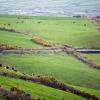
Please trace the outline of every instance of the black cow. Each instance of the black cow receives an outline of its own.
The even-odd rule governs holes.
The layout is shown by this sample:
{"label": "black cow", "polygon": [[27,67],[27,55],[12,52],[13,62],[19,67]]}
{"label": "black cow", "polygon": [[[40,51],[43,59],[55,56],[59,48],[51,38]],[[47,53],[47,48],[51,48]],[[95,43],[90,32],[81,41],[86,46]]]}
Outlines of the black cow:
{"label": "black cow", "polygon": [[0,67],[2,67],[2,64],[0,64]]}

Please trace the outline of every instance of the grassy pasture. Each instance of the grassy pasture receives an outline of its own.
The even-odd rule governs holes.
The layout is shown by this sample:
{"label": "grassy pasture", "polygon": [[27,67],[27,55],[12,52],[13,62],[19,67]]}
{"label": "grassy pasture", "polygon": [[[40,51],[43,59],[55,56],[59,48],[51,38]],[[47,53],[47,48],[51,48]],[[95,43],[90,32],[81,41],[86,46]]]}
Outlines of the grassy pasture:
{"label": "grassy pasture", "polygon": [[[26,18],[22,16],[21,17],[13,16],[1,16],[0,19],[0,24],[6,26],[4,27],[9,27],[14,28],[19,30],[23,30],[28,31],[33,33],[33,35],[37,35],[42,37],[52,42],[61,43],[63,43],[75,46],[76,47],[86,47],[91,48],[95,47],[100,48],[100,32],[98,32],[95,26],[89,19],[81,18],[80,19],[74,18],[66,18],[58,17],[60,18],[52,17],[26,17]],[[10,23],[10,26],[8,26],[8,23]],[[86,24],[86,26],[83,25]],[[4,25],[5,24],[7,25]]]}
{"label": "grassy pasture", "polygon": [[[23,55],[11,54],[0,54],[0,63],[5,64],[3,65],[14,67],[21,72],[28,74],[33,74],[45,75],[49,75],[53,76],[66,84],[69,84],[79,89],[87,92],[92,94],[96,94],[99,98],[100,96],[100,71],[96,69],[90,67],[86,64],[69,55],[58,53],[60,54],[51,54],[46,54]],[[94,24],[88,19],[83,18],[77,19],[78,18],[47,17],[42,17],[36,16],[32,17],[18,16],[10,16],[2,15],[4,16],[0,16],[0,26],[3,26],[20,30],[28,32],[32,32],[33,35],[41,36],[51,42],[56,43],[68,44],[77,47],[96,48],[100,48],[100,33],[96,28]],[[48,100],[62,100],[62,98],[65,98],[65,100],[84,100],[84,98],[79,97],[75,95],[54,89],[44,86],[37,84],[33,84],[29,82],[26,82],[21,80],[4,77],[0,77],[0,84],[7,88],[8,89],[12,86],[18,86],[24,90],[28,93],[30,93],[34,96],[39,97],[44,97]],[[30,40],[32,38],[27,35],[12,32],[0,31],[0,44],[5,44],[17,46],[25,48],[37,48],[42,47]],[[98,64],[100,64],[100,59],[99,61],[100,55],[98,54],[94,54],[96,55],[90,54],[85,54],[83,55],[92,60]]]}
{"label": "grassy pasture", "polygon": [[55,89],[42,85],[38,84],[25,81],[17,79],[11,78],[0,76],[0,85],[1,85],[6,88],[9,89],[14,86],[18,87],[23,90],[27,93],[30,93],[33,97],[37,97],[44,98],[47,100],[62,100],[64,97],[64,100],[87,100],[83,98],[73,94],[64,92],[64,91],[59,90]]}
{"label": "grassy pasture", "polygon": [[[68,86],[75,87],[75,88],[85,92],[88,93],[95,95],[99,98],[100,98],[100,90],[93,89],[81,87],[67,84]],[[19,72],[14,72],[14,71],[10,69],[6,69],[2,67],[0,68],[0,72],[5,72],[12,73],[18,75],[24,75],[22,73],[18,71]]]}
{"label": "grassy pasture", "polygon": [[22,47],[27,48],[34,48],[39,47],[41,46],[35,43],[30,39],[32,38],[26,35],[24,35],[20,33],[8,32],[4,31],[0,31],[0,44],[6,44],[14,46]]}
{"label": "grassy pasture", "polygon": [[100,65],[100,54],[85,54],[83,55],[97,64]]}
{"label": "grassy pasture", "polygon": [[73,57],[67,55],[61,54],[42,54],[26,55],[22,55],[10,54],[6,54],[2,55],[1,53],[0,58],[0,63],[4,63],[3,64],[15,67],[15,68],[24,73],[30,74],[34,73],[34,74],[51,75],[55,77],[63,82],[70,84],[71,84],[83,87],[87,87],[96,89],[100,89],[99,84],[100,86],[100,79],[99,75],[100,71],[96,69],[92,68],[80,61],[79,61]]}

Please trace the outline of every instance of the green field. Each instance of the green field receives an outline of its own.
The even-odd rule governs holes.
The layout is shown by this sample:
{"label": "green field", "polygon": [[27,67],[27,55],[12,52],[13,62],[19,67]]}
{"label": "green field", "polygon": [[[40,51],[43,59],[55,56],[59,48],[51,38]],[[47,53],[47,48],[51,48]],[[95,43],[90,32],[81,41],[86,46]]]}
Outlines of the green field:
{"label": "green field", "polygon": [[35,43],[30,39],[32,38],[26,35],[24,35],[20,33],[8,32],[4,31],[0,31],[0,44],[7,44],[12,46],[16,46],[26,48],[32,48],[41,47]]}
{"label": "green field", "polygon": [[100,79],[99,75],[100,71],[96,69],[94,69],[83,63],[84,62],[79,61],[76,59],[74,57],[63,54],[42,54],[26,55],[20,55],[12,54],[8,54],[2,55],[1,53],[0,58],[0,63],[1,63],[5,65],[12,66],[14,67],[15,65],[15,68],[24,73],[32,74],[33,73],[35,74],[50,75],[54,76],[58,79],[64,82],[69,84],[73,84],[79,86],[92,88],[96,89],[100,89],[99,84],[100,83]]}
{"label": "green field", "polygon": [[[95,26],[92,22],[91,20],[83,18],[78,19],[76,18],[68,18],[58,17],[60,18],[52,17],[27,17],[21,16],[23,17],[9,16],[0,16],[0,24],[3,26],[17,29],[18,30],[23,30],[27,32],[32,32],[33,35],[37,35],[42,37],[52,42],[59,43],[63,43],[67,44],[72,45],[75,47],[86,47],[91,48],[95,47],[96,48],[100,48],[100,32],[98,32]],[[10,22],[10,26],[8,25]],[[86,24],[86,26],[83,25]],[[23,20],[23,24],[22,22]],[[74,22],[76,23],[73,23]],[[4,25],[5,24],[7,25]]]}
{"label": "green field", "polygon": [[30,93],[33,97],[38,98],[45,98],[47,100],[62,100],[64,97],[64,100],[87,100],[85,99],[80,97],[73,94],[67,92],[67,93],[63,91],[55,89],[42,85],[38,84],[25,81],[17,79],[4,77],[2,76],[0,76],[0,85],[1,85],[6,88],[9,89],[14,86],[18,87],[23,90],[27,93]]}
{"label": "green field", "polygon": [[[85,92],[87,93],[93,94],[100,98],[100,91],[99,90],[91,89],[90,88],[84,88],[84,87],[74,86],[74,85],[69,85],[69,84],[66,85],[70,86]],[[20,84],[18,84],[18,82],[16,83],[16,82],[10,82],[7,80],[10,79],[10,78],[7,78],[3,76],[3,77],[2,76],[0,78],[5,78],[7,82],[8,81],[10,83],[4,85],[4,84],[2,84],[3,83],[3,81],[5,79],[1,80],[0,85],[2,85],[8,89],[9,88],[13,86],[15,86],[18,87],[19,89],[24,89],[26,91],[24,88],[22,88],[22,86]],[[10,70],[10,69],[6,69],[2,67],[2,68],[0,68],[0,72],[7,72],[7,73],[12,73],[18,75],[19,76],[19,75],[23,75],[21,72],[18,71],[18,72],[15,72],[13,70]],[[48,94],[43,97],[45,97],[50,94]],[[27,82],[23,81],[24,84]],[[19,80],[19,79],[15,79],[15,80]],[[34,87],[32,88],[33,91]],[[43,85],[40,85],[40,86],[43,86]],[[54,89],[56,91],[57,89]],[[69,97],[67,97],[67,100]],[[27,83],[29,83],[28,81]],[[30,93],[29,91],[28,93]],[[11,84],[11,83],[13,83]],[[79,99],[77,98],[77,99]],[[12,79],[12,78],[11,78]],[[31,83],[31,82],[30,83]],[[36,84],[36,83],[35,83]],[[17,84],[17,85],[16,85]],[[9,85],[9,86],[8,85]],[[47,87],[47,86],[46,86]],[[43,88],[44,89],[44,88]],[[49,88],[48,88],[49,89]],[[52,89],[52,88],[51,88]],[[31,89],[30,89],[31,90]],[[45,92],[45,91],[44,91]],[[68,93],[69,94],[69,93]],[[51,96],[50,96],[51,97]],[[59,98],[59,97],[58,97]],[[75,99],[75,98],[74,98]],[[83,99],[82,99],[83,100]]]}
{"label": "green field", "polygon": [[[41,37],[53,43],[58,43],[72,45],[73,47],[92,48],[100,48],[100,31],[97,30],[95,25],[90,19],[84,18],[59,17],[46,17],[42,16],[42,17],[37,16],[31,17],[33,16],[11,16],[1,15],[0,18],[0,27],[3,27],[15,29],[22,32],[22,33],[11,32],[3,31],[0,30],[0,44],[6,44],[11,46],[15,46],[25,48],[41,48],[42,46],[32,41],[32,35],[40,36]],[[37,75],[41,75],[52,76],[63,83],[70,85],[78,89],[95,95],[99,97],[100,99],[100,70],[93,68],[70,55],[68,55],[64,53],[50,53],[30,54],[4,54],[0,53],[0,64],[3,64],[3,66],[9,66],[11,70],[12,66],[13,67],[19,71],[17,74],[22,74],[22,73],[31,75],[33,74]],[[13,86],[17,86],[26,92],[31,94],[34,97],[46,98],[46,100],[64,100],[76,100],[85,100],[85,99],[73,94],[62,91],[38,84],[25,81],[17,79],[0,76],[0,83],[4,88],[9,89]],[[83,54],[83,57],[84,56],[91,60],[95,63],[100,65],[100,54]],[[25,32],[26,33],[31,33],[31,36],[23,34],[21,34]],[[8,70],[0,68],[0,72],[4,71],[8,71]],[[0,100],[4,100],[1,98],[0,96]]]}
{"label": "green field", "polygon": [[83,55],[97,64],[100,65],[100,54],[85,54]]}

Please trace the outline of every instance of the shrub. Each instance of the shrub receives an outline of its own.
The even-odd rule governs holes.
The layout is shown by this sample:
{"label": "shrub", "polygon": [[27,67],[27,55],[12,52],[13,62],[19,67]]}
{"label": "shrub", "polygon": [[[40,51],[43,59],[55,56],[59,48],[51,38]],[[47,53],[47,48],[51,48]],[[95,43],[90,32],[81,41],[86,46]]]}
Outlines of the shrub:
{"label": "shrub", "polygon": [[12,24],[8,23],[8,27],[9,26]]}
{"label": "shrub", "polygon": [[86,24],[83,25],[86,26]]}
{"label": "shrub", "polygon": [[15,87],[15,86],[11,88],[10,91],[20,91],[19,87]]}
{"label": "shrub", "polygon": [[73,22],[74,25],[76,22]]}
{"label": "shrub", "polygon": [[39,44],[50,47],[52,46],[48,41],[42,38],[37,36],[33,36],[32,39],[34,41]]}
{"label": "shrub", "polygon": [[38,25],[39,24],[42,22],[38,21]]}
{"label": "shrub", "polygon": [[9,91],[1,87],[0,88],[0,96],[4,98],[4,99],[11,100],[38,100],[33,98],[32,98],[30,94],[26,94],[23,90],[20,90],[15,87],[13,87],[12,86],[11,91]]}
{"label": "shrub", "polygon": [[24,21],[21,21],[21,23],[24,23]]}

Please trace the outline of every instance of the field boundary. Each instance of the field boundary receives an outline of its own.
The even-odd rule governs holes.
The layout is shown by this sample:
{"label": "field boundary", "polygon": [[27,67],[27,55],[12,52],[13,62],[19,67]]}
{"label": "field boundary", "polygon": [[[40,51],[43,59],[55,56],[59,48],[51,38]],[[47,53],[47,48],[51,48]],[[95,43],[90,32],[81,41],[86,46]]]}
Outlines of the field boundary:
{"label": "field boundary", "polygon": [[29,49],[25,48],[21,48],[15,49],[17,48],[12,49],[8,48],[0,48],[0,53],[5,54],[13,53],[16,54],[32,54],[47,53],[61,53],[62,52],[75,57],[77,59],[83,62],[84,63],[88,64],[89,66],[93,68],[100,69],[100,65],[97,64],[92,61],[93,60],[88,59],[81,54],[82,53],[77,52],[74,48],[62,45],[61,46],[47,47],[45,47],[37,49],[35,48],[36,49],[31,48]]}

